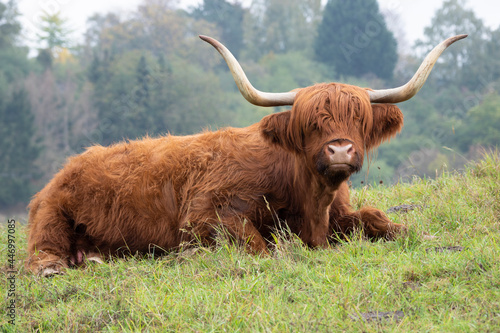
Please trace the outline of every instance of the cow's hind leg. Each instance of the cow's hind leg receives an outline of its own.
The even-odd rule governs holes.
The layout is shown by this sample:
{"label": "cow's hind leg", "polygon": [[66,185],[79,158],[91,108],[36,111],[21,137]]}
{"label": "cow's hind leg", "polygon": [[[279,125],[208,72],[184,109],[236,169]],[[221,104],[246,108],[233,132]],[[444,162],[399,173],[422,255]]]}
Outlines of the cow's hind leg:
{"label": "cow's hind leg", "polygon": [[89,263],[97,263],[101,264],[104,263],[104,257],[98,250],[90,239],[86,236],[85,231],[86,228],[81,225],[77,225],[75,229],[76,239],[73,243],[72,247],[72,254],[69,261],[71,266],[83,266]]}
{"label": "cow's hind leg", "polygon": [[344,215],[330,216],[330,224],[332,231],[332,235],[334,238],[339,236],[343,237],[348,234],[357,229],[363,230],[364,235],[371,239],[382,239],[392,240],[399,235],[405,232],[408,229],[403,225],[394,223],[388,219],[384,212],[369,206],[358,211]]}
{"label": "cow's hind leg", "polygon": [[25,263],[28,269],[37,274],[44,276],[49,276],[62,273],[62,269],[69,266],[72,255],[72,244],[75,237],[74,231],[71,224],[72,222],[57,205],[52,205],[46,202],[40,203],[36,197],[32,203],[29,218],[30,222],[28,242],[28,258]]}
{"label": "cow's hind leg", "polygon": [[260,233],[255,227],[252,222],[247,219],[243,216],[237,215],[226,217],[221,221],[223,226],[230,234],[233,238],[237,240],[240,244],[245,246],[248,251],[253,254],[268,254],[267,246],[266,242]]}
{"label": "cow's hind leg", "polygon": [[188,223],[189,227],[182,228],[188,232],[183,239],[184,242],[194,239],[198,239],[205,244],[213,244],[217,234],[219,232],[223,234],[228,233],[230,237],[236,241],[241,245],[244,245],[248,251],[253,254],[268,254],[266,242],[260,233],[250,221],[243,216],[231,214],[227,216],[220,216],[210,219],[206,219],[202,222],[192,223]]}

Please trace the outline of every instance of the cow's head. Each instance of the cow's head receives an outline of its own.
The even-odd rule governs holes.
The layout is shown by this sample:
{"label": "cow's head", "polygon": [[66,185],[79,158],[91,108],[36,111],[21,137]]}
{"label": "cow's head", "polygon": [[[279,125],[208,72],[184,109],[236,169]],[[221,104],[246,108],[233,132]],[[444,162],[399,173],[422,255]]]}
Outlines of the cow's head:
{"label": "cow's head", "polygon": [[408,100],[420,90],[442,52],[451,44],[468,35],[459,35],[447,39],[433,49],[427,56],[411,80],[401,87],[383,90],[372,90],[349,85],[334,83],[324,83],[283,93],[268,93],[259,91],[252,86],[236,59],[221,43],[209,37],[199,36],[205,41],[215,47],[227,62],[240,91],[247,100],[253,104],[261,106],[272,106],[293,105],[291,110],[266,116],[260,123],[262,132],[269,141],[307,158],[303,159],[310,169],[318,173],[332,186],[336,186],[347,179],[352,173],[361,170],[364,154],[377,146],[382,142],[392,137],[401,130],[403,123],[403,115],[398,107],[389,103],[396,103]]}
{"label": "cow's head", "polygon": [[364,153],[376,147],[383,141],[392,137],[403,127],[403,115],[397,106],[389,104],[371,104],[366,90],[355,86],[332,83],[324,83],[305,88],[298,91],[291,111],[272,114],[264,118],[261,122],[261,129],[264,135],[269,141],[286,149],[306,156],[304,161],[328,183],[335,187],[348,178],[352,173],[357,172],[362,168]]}

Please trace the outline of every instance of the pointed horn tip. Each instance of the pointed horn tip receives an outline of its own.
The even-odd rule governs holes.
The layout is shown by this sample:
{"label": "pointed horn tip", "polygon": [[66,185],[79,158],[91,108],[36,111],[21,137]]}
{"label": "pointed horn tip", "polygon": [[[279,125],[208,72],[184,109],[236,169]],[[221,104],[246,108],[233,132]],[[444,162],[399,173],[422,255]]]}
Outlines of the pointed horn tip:
{"label": "pointed horn tip", "polygon": [[216,48],[218,50],[226,48],[220,42],[213,38],[208,36],[203,35],[199,35],[199,38]]}
{"label": "pointed horn tip", "polygon": [[199,35],[199,38],[203,40],[204,41],[208,42],[210,38],[210,37],[203,35]]}
{"label": "pointed horn tip", "polygon": [[450,45],[457,41],[465,38],[468,37],[468,34],[460,34],[462,35],[457,35],[449,38],[444,42],[448,45]]}
{"label": "pointed horn tip", "polygon": [[215,39],[211,37],[203,35],[199,35],[199,38],[208,43],[214,46],[218,44],[220,43]]}

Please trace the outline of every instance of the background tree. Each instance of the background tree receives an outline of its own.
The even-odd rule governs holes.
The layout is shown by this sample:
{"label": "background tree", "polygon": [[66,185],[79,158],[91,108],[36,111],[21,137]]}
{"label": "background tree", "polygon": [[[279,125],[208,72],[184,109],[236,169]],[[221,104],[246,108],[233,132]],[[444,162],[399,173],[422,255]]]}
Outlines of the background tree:
{"label": "background tree", "polygon": [[[439,65],[435,67],[425,86],[419,94],[416,100],[424,100],[433,110],[431,117],[435,120],[434,124],[416,127],[420,134],[434,142],[436,147],[440,147],[442,153],[451,157],[450,151],[444,151],[442,147],[445,146],[463,154],[467,154],[469,147],[477,143],[477,138],[481,138],[478,120],[474,118],[472,109],[481,103],[484,97],[490,93],[500,76],[499,62],[500,50],[495,34],[484,25],[483,21],[475,16],[474,12],[466,7],[466,1],[460,0],[447,0],[436,12],[430,24],[424,31],[425,36],[423,40],[417,42],[416,45],[420,52],[431,50],[431,44],[457,34],[468,33],[469,35],[462,43],[452,46],[441,57]],[[411,117],[416,113],[411,111],[407,113]],[[489,129],[489,124],[485,122],[483,126]],[[415,126],[406,121],[407,126]],[[492,120],[496,119],[492,113]],[[477,127],[473,131],[470,127]],[[486,117],[480,120],[486,121]]]}
{"label": "background tree", "polygon": [[459,84],[465,85],[472,89],[476,89],[477,81],[471,71],[463,72],[462,69],[475,65],[470,61],[475,58],[480,60],[481,54],[485,54],[487,44],[485,41],[489,39],[491,33],[481,20],[476,17],[474,11],[466,8],[466,0],[446,0],[434,15],[429,26],[424,29],[424,38],[416,42],[416,46],[422,55],[424,55],[440,42],[448,37],[465,33],[469,35],[466,39],[462,40],[461,43],[449,48],[440,58],[440,66],[433,69],[433,80],[440,85],[433,87],[435,89],[448,86],[455,86]]}
{"label": "background tree", "polygon": [[462,123],[456,130],[459,135],[459,142],[460,148],[464,151],[468,151],[471,146],[478,146],[478,145],[489,148],[500,147],[500,96],[496,91],[487,96],[481,104],[469,110],[467,114],[467,121]]}
{"label": "background tree", "polygon": [[136,83],[137,83],[135,91],[135,107],[138,109],[134,116],[137,127],[143,129],[152,129],[156,122],[153,117],[148,117],[147,113],[151,108],[151,74],[145,56],[142,54],[136,68]]}
{"label": "background tree", "polygon": [[34,118],[30,106],[26,90],[20,89],[14,91],[7,100],[3,100],[0,104],[0,138],[0,181],[0,208],[4,208],[11,205],[28,200],[32,194],[32,182],[40,177],[40,175],[34,163],[40,152],[40,148],[34,140]]}
{"label": "background tree", "polygon": [[238,57],[243,47],[243,22],[245,11],[240,3],[233,3],[223,0],[204,0],[198,7],[192,10],[191,14],[195,19],[200,20],[202,19],[215,24],[221,32],[220,38],[222,43],[227,46],[236,57]]}
{"label": "background tree", "polygon": [[321,0],[254,0],[251,5],[248,14],[245,19],[245,39],[248,43],[246,53],[246,57],[255,60],[271,52],[278,54],[297,51],[308,52],[314,39],[317,25],[321,17]]}
{"label": "background tree", "polygon": [[323,18],[319,26],[314,45],[314,49],[317,60],[331,66],[341,75],[360,77],[372,73],[383,79],[391,79],[398,58],[397,53],[397,43],[392,33],[387,29],[385,21],[380,11],[376,0],[355,0],[349,1],[329,0],[324,10]]}
{"label": "background tree", "polygon": [[41,33],[37,34],[40,44],[45,45],[45,49],[40,50],[41,55],[46,50],[51,52],[53,58],[58,58],[61,53],[63,54],[66,52],[69,45],[71,30],[67,26],[67,20],[61,17],[61,12],[52,13],[44,12],[44,14],[41,18],[40,29]]}
{"label": "background tree", "polygon": [[[398,139],[380,147],[377,160],[383,160],[391,167],[395,168],[396,178],[409,176],[409,180],[414,175],[434,177],[444,164],[450,169],[462,167],[469,155],[470,147],[475,146],[475,137],[467,129],[473,122],[478,129],[480,122],[473,121],[470,109],[482,102],[484,94],[490,92],[498,78],[498,69],[494,69],[499,57],[494,56],[498,50],[498,44],[492,41],[492,34],[467,6],[465,1],[447,0],[436,12],[430,25],[425,28],[425,36],[404,58],[404,62],[400,62],[400,69],[395,72],[394,80],[397,85],[410,79],[428,51],[443,40],[453,35],[472,32],[469,37],[452,46],[444,52],[423,88],[413,99],[400,105],[405,117],[405,125]],[[477,132],[477,138],[482,138],[481,134]]]}
{"label": "background tree", "polygon": [[18,36],[21,29],[21,26],[17,19],[18,14],[16,5],[14,0],[11,0],[5,3],[0,1],[0,49],[14,45],[15,41]]}
{"label": "background tree", "polygon": [[[474,47],[468,49],[469,59],[461,68],[461,77],[460,79],[469,90],[482,93],[488,92],[491,83],[498,83],[500,80],[500,43],[498,42],[500,39],[500,25],[496,30],[492,31],[486,28],[484,29],[484,33],[482,38],[474,43]],[[497,91],[499,86],[497,85]]]}
{"label": "background tree", "polygon": [[[4,84],[12,83],[21,77],[24,77],[29,72],[30,68],[27,62],[27,48],[17,46],[16,42],[20,35],[21,30],[21,26],[17,19],[18,13],[15,1],[11,1],[5,2],[0,2],[0,82],[5,79]],[[5,85],[3,88],[8,89]]]}
{"label": "background tree", "polygon": [[17,9],[13,0],[6,3],[0,1],[0,144],[0,208],[26,201],[32,194],[32,182],[39,177],[35,163],[40,150],[35,138],[34,119],[28,96],[22,85],[22,80],[32,68],[27,59],[27,48],[15,46],[20,33],[20,25],[17,20]]}

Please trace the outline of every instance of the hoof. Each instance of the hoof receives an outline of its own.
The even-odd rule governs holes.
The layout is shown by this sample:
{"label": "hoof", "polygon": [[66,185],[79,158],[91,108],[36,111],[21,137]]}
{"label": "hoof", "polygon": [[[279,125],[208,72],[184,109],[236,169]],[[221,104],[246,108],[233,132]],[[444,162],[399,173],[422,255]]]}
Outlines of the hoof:
{"label": "hoof", "polygon": [[26,261],[26,268],[33,273],[40,276],[47,277],[55,275],[64,274],[63,269],[68,267],[68,258],[64,259],[57,255],[49,253],[42,251],[40,251],[35,254],[31,255]]}
{"label": "hoof", "polygon": [[104,264],[104,263],[100,256],[89,256],[91,257],[87,257],[86,259],[88,262],[100,264]]}
{"label": "hoof", "polygon": [[47,267],[40,270],[40,275],[43,277],[51,277],[55,275],[60,275],[64,274],[60,267]]}

